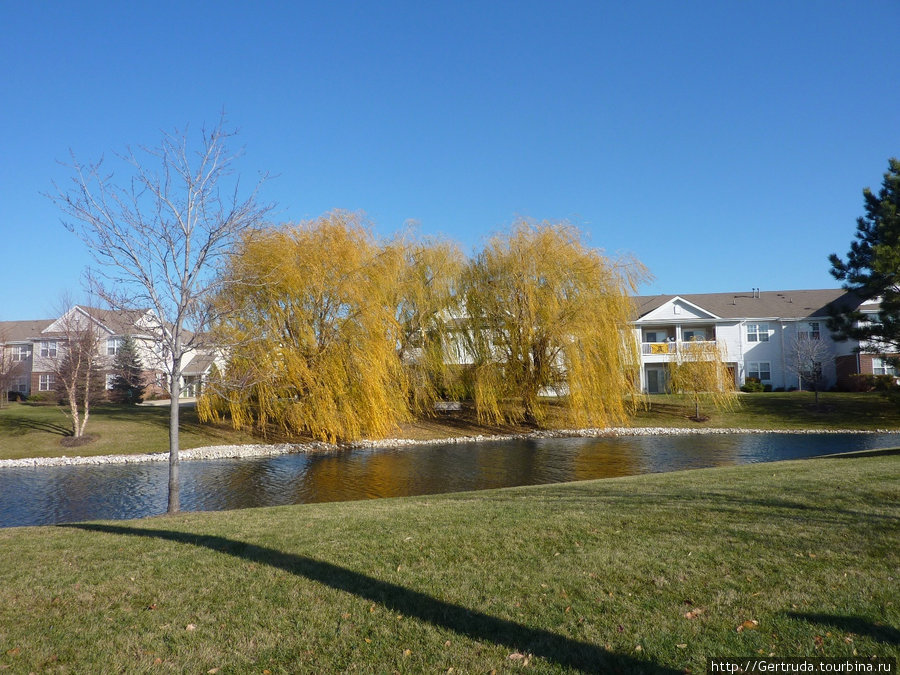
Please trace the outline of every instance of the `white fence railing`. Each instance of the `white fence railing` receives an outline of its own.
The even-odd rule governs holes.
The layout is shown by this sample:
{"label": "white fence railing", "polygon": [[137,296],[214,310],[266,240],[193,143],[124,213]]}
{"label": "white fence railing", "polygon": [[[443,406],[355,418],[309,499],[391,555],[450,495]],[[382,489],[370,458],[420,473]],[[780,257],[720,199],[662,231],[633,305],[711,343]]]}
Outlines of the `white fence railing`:
{"label": "white fence railing", "polygon": [[[642,350],[642,354],[647,355],[665,355],[678,353],[682,345],[687,344],[685,341],[676,341],[657,342],[644,342],[641,344]],[[717,341],[691,341],[695,344],[701,342],[715,344]]]}

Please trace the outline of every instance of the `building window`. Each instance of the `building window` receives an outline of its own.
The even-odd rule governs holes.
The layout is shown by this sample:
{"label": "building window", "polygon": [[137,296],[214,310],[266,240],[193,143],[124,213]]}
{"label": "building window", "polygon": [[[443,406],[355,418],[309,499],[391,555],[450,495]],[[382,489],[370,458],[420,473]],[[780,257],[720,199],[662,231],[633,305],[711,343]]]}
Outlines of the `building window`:
{"label": "building window", "polygon": [[39,375],[39,391],[53,391],[55,388],[55,374],[43,374]]}
{"label": "building window", "polygon": [[29,358],[30,352],[27,346],[20,345],[16,345],[12,347],[12,353],[11,355],[12,361],[25,361]]}
{"label": "building window", "polygon": [[873,373],[875,375],[885,375],[896,376],[896,368],[888,361],[882,358],[874,357],[872,361]]}
{"label": "building window", "polygon": [[755,378],[762,382],[771,380],[771,370],[769,362],[749,362],[748,365],[747,376],[750,378]]}
{"label": "building window", "polygon": [[687,342],[694,341],[707,341],[706,330],[704,329],[695,329],[691,330],[683,330],[683,340]]}
{"label": "building window", "polygon": [[747,342],[765,342],[769,341],[769,328],[768,323],[746,323],[747,331]]}
{"label": "building window", "polygon": [[26,378],[18,378],[15,383],[13,387],[13,391],[16,391],[22,393],[27,393],[28,388],[28,384]]}
{"label": "building window", "polygon": [[57,357],[57,349],[58,349],[56,340],[51,340],[47,341],[40,341],[40,357]]}
{"label": "building window", "polygon": [[798,338],[800,339],[819,340],[821,335],[820,328],[820,322],[809,322],[806,326],[807,330],[802,331],[798,331]]}
{"label": "building window", "polygon": [[117,356],[123,344],[123,338],[108,338],[107,341],[107,356]]}
{"label": "building window", "polygon": [[113,390],[115,384],[116,378],[116,374],[106,374],[106,390]]}

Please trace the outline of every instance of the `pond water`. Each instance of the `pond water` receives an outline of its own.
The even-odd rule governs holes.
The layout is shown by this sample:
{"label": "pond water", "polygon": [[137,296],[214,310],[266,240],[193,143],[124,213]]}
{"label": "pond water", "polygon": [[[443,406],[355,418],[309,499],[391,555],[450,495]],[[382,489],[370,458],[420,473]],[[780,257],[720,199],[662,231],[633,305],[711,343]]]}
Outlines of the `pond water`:
{"label": "pond water", "polygon": [[[349,450],[317,455],[295,454],[258,458],[181,462],[181,497],[183,510],[221,510],[251,507],[417,495],[572,481],[806,457],[900,445],[900,434],[738,434],[722,435],[641,436],[610,438],[567,438],[428,445],[374,450]],[[165,513],[167,497],[167,463],[0,469],[0,527],[51,524],[84,520],[137,518]]]}

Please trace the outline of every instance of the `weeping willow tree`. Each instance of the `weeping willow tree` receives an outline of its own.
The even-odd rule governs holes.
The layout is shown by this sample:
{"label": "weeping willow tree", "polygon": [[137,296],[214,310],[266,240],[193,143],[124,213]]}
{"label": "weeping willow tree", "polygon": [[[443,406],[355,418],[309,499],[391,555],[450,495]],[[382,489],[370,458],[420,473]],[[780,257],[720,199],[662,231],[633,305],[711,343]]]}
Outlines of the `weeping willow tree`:
{"label": "weeping willow tree", "polygon": [[313,221],[255,232],[244,239],[228,260],[222,291],[215,302],[223,319],[216,329],[218,342],[229,346],[228,368],[207,387],[197,409],[203,421],[229,417],[236,428],[254,427],[264,433],[273,426],[291,435],[302,434],[330,441],[383,436],[438,396],[441,378],[435,366],[444,344],[439,320],[451,296],[452,283],[444,277],[459,265],[458,254],[452,246],[398,240],[385,245],[375,239],[366,223],[357,214],[335,211]]}
{"label": "weeping willow tree", "polygon": [[725,364],[723,348],[718,342],[695,340],[679,344],[676,359],[669,363],[669,385],[673,392],[688,396],[693,403],[695,409],[694,420],[701,422],[700,403],[704,401],[718,410],[730,410],[737,406],[738,398],[733,375]]}
{"label": "weeping willow tree", "polygon": [[455,244],[443,241],[411,239],[407,237],[394,242],[388,247],[398,271],[393,302],[397,332],[397,355],[404,373],[404,384],[411,413],[418,417],[433,414],[435,401],[443,397],[454,396],[460,389],[452,368],[450,354],[454,346],[450,338],[451,319],[457,312],[457,298],[456,287],[463,265],[463,256]]}
{"label": "weeping willow tree", "polygon": [[543,394],[558,394],[562,414],[559,421],[580,426],[607,426],[625,422],[639,400],[637,380],[638,348],[626,329],[634,311],[629,295],[646,275],[644,267],[632,259],[613,260],[584,245],[580,231],[566,223],[534,223],[520,219],[508,232],[492,238],[482,252],[472,260],[462,277],[460,291],[469,327],[463,334],[472,370],[472,391],[479,420],[485,424],[519,420],[545,426],[550,420],[551,408]]}

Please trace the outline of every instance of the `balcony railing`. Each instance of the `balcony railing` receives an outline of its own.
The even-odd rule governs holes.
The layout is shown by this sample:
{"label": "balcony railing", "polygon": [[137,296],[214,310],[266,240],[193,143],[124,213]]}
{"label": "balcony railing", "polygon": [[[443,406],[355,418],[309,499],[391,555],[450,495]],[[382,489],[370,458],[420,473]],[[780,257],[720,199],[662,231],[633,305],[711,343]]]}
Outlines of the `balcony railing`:
{"label": "balcony railing", "polygon": [[[647,355],[664,355],[675,354],[688,342],[682,341],[667,341],[663,342],[644,342],[641,344],[642,350],[642,354]],[[704,343],[717,344],[715,340],[705,341],[695,341],[691,341],[694,345],[698,342]]]}

